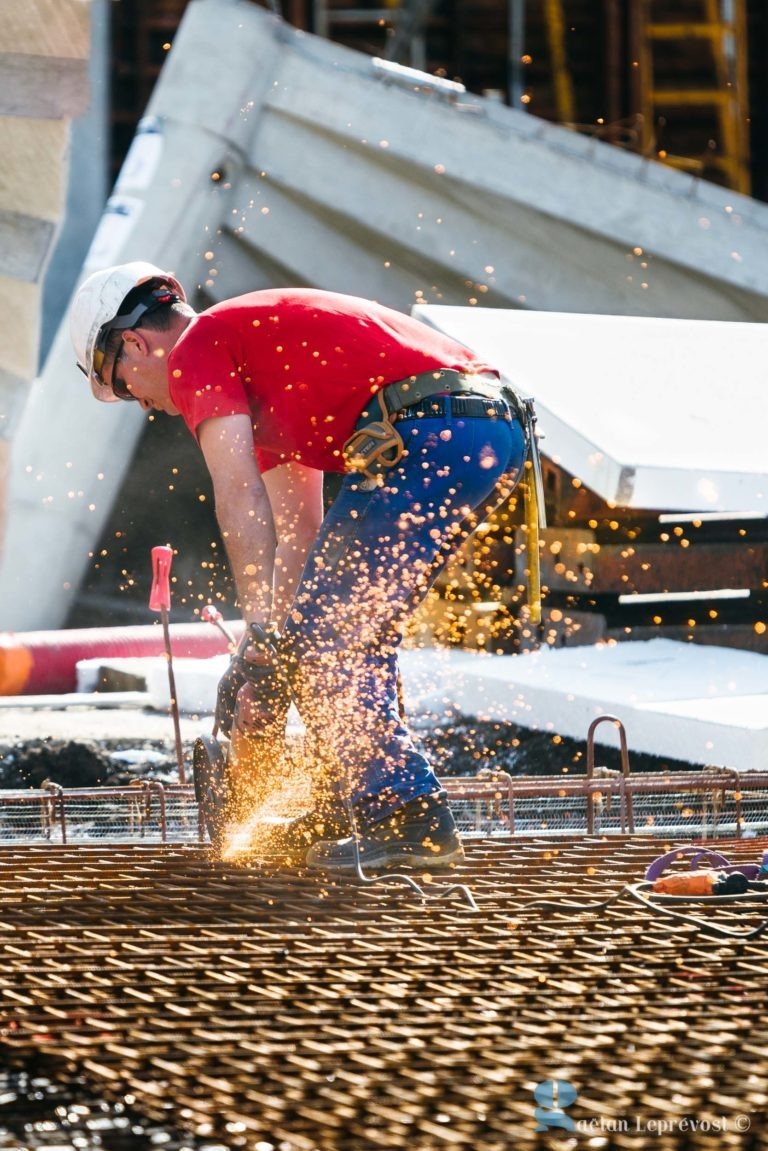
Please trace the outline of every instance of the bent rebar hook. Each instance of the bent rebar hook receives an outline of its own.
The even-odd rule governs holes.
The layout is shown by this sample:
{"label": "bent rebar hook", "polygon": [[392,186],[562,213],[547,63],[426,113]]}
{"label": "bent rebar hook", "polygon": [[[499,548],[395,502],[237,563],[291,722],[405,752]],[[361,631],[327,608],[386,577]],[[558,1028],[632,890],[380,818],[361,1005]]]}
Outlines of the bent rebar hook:
{"label": "bent rebar hook", "polygon": [[360,836],[350,796],[351,792],[351,782],[348,778],[348,794],[345,798],[345,805],[349,818],[352,834],[356,875],[359,881],[366,885],[384,884],[396,882],[401,883],[409,887],[424,901],[447,898],[454,893],[460,893],[472,911],[480,910],[469,888],[463,884],[452,884],[434,895],[427,895],[422,886],[411,877],[403,873],[394,872],[379,876],[369,877],[364,873],[360,851]]}

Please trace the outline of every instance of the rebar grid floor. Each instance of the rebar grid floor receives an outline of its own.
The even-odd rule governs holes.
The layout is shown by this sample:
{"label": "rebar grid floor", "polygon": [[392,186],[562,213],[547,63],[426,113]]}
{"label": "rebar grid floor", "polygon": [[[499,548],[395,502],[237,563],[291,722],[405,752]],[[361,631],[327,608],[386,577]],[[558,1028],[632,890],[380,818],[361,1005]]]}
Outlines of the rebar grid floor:
{"label": "rebar grid floor", "polygon": [[[131,1100],[149,1118],[229,1148],[269,1151],[364,1151],[369,1148],[506,1150],[546,1147],[761,1148],[768,1146],[768,933],[753,940],[717,937],[626,897],[588,911],[542,909],[535,901],[599,902],[642,878],[648,864],[673,843],[613,835],[609,838],[478,839],[467,844],[467,863],[446,876],[413,874],[432,896],[454,881],[469,884],[480,910],[453,899],[422,902],[404,887],[376,886],[262,864],[242,867],[213,862],[202,845],[0,847],[0,1045],[8,1068],[34,1057],[54,1082],[84,1076],[107,1101]],[[579,1095],[566,1110],[579,1129],[536,1132],[534,1087],[550,1080],[567,1081]],[[732,902],[685,907],[697,919],[744,933],[764,922],[768,904]],[[759,860],[768,838],[709,843],[735,862]]]}

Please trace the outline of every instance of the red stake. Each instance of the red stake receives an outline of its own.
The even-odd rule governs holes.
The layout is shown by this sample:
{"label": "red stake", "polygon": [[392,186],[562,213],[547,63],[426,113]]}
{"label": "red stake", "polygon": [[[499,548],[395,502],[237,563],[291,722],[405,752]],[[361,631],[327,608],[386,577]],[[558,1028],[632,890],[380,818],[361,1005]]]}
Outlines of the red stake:
{"label": "red stake", "polygon": [[169,615],[171,599],[170,586],[170,574],[173,552],[170,546],[164,545],[153,547],[151,553],[152,560],[153,580],[148,609],[160,613],[162,622],[168,670],[171,712],[173,720],[177,763],[180,784],[186,784],[178,705],[173,668],[169,626]]}

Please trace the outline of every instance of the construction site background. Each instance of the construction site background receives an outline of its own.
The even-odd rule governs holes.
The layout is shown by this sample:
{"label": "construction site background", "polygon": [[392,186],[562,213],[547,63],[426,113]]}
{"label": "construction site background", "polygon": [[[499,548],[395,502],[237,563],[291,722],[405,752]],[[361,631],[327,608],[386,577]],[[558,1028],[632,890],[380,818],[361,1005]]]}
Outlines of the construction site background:
{"label": "construction site background", "polygon": [[[768,14],[756,0],[682,0],[674,6],[646,0],[596,5],[583,0],[513,0],[509,5],[477,0],[409,0],[382,6],[327,0],[290,0],[280,12],[288,23],[353,48],[460,81],[470,90],[626,151],[663,162],[698,179],[768,200],[768,129],[765,121]],[[8,450],[29,386],[49,347],[105,203],[190,0],[67,0],[11,0],[3,53],[6,65],[0,79],[0,123],[8,141],[0,216],[12,255],[1,283],[4,339],[0,362],[0,493]],[[152,425],[144,435],[68,623],[70,627],[144,619],[149,548],[168,536],[168,499],[179,539],[196,541],[178,560],[177,614],[190,619],[214,589],[224,604],[233,602],[208,483],[194,444],[181,427],[163,427],[162,453],[157,451],[160,428]],[[549,469],[550,490],[562,515],[569,514],[573,478]],[[612,517],[581,488],[578,508],[613,534]],[[500,558],[488,534],[473,554],[473,562]],[[616,543],[637,538],[638,523],[622,520]],[[579,621],[583,639],[596,638],[586,619]],[[727,540],[712,542],[741,545],[733,524]],[[688,615],[680,615],[681,636],[691,630]],[[749,622],[749,644],[762,644]],[[253,5],[276,12],[276,3]]]}
{"label": "construction site background", "polygon": [[[462,82],[467,89],[677,167],[762,200],[768,199],[768,11],[762,0],[637,0],[596,4],[591,0],[350,0],[265,0],[263,6],[279,11],[288,23],[366,53]],[[111,7],[114,77],[111,106],[111,173],[116,176],[189,0],[122,0]]]}

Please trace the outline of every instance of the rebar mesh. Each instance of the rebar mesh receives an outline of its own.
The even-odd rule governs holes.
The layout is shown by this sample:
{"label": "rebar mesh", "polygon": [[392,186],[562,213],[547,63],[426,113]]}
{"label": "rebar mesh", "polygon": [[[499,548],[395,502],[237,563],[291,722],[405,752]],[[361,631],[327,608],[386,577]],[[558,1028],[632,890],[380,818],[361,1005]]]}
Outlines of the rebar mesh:
{"label": "rebar mesh", "polygon": [[604,779],[585,777],[513,777],[503,772],[483,773],[476,779],[450,779],[444,782],[460,827],[464,835],[615,834],[630,832],[667,836],[757,835],[768,831],[768,778],[764,774],[727,771],[712,774],[704,771],[696,773],[627,775]]}
{"label": "rebar mesh", "polygon": [[[637,833],[664,836],[758,835],[768,831],[768,777],[762,773],[723,772],[715,776],[705,773],[641,775],[614,778],[512,777],[503,772],[482,772],[476,777],[447,777],[443,782],[460,830],[468,837]],[[0,843],[35,842],[197,842],[201,838],[199,813],[193,786],[146,783],[120,788],[63,789],[52,785],[25,791],[0,791]]]}
{"label": "rebar mesh", "polygon": [[[0,1053],[7,1069],[33,1065],[52,1082],[84,1082],[110,1105],[129,1105],[154,1122],[231,1151],[381,1151],[478,1151],[535,1151],[556,1144],[665,1151],[760,1151],[768,1146],[764,1084],[768,1069],[768,941],[748,934],[765,922],[766,905],[732,902],[687,908],[694,920],[674,920],[663,910],[620,897],[624,886],[639,881],[660,847],[649,836],[540,837],[470,839],[466,863],[446,878],[432,875],[427,892],[459,879],[472,887],[478,910],[444,900],[424,902],[396,887],[365,888],[352,879],[258,865],[242,867],[213,862],[205,848],[194,845],[41,844],[0,847]],[[577,1131],[536,1133],[536,1087],[552,1081],[569,1084],[578,1097],[567,1109]],[[742,839],[713,843],[735,863],[758,860],[768,841]],[[713,940],[708,931],[722,928],[735,936]]]}
{"label": "rebar mesh", "polygon": [[81,841],[152,842],[176,842],[199,840],[198,810],[192,787],[145,784],[122,788],[82,788],[68,789],[52,786],[26,791],[0,791],[0,843],[47,841],[56,844]]}

